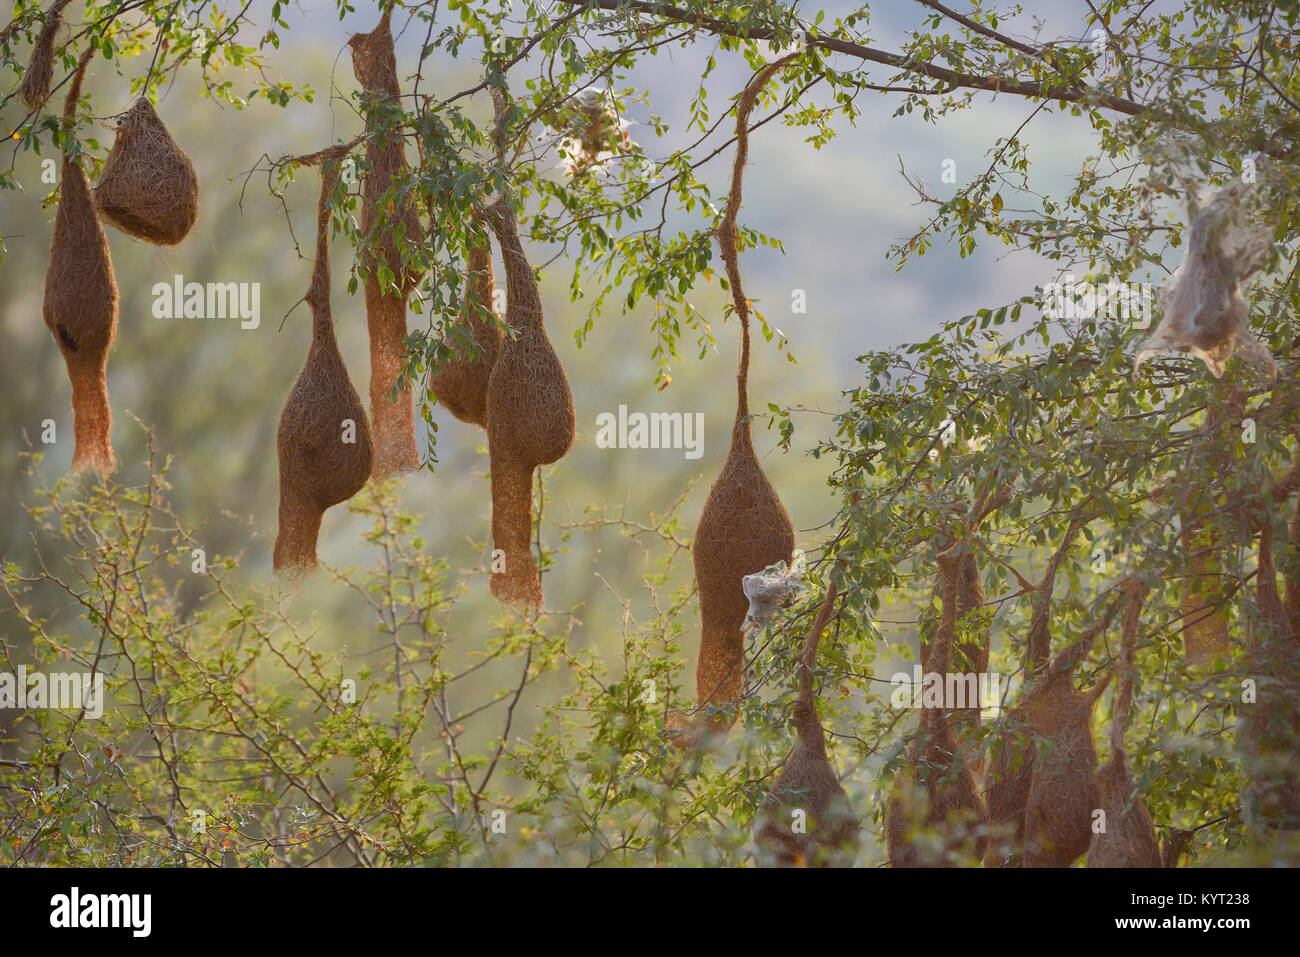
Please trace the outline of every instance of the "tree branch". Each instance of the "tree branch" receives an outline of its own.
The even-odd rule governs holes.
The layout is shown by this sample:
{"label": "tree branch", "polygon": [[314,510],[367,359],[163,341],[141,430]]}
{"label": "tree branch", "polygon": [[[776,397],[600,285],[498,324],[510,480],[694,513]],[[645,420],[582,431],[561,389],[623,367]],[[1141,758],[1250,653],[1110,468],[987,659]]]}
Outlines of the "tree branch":
{"label": "tree branch", "polygon": [[[955,71],[932,63],[918,62],[902,55],[806,30],[807,46],[845,54],[944,82],[952,86],[1036,98],[1074,102],[1089,102],[1126,115],[1137,116],[1147,112],[1149,107],[1126,98],[1104,93],[1086,85],[1075,82],[1054,86],[1031,81],[1009,80],[998,77]],[[741,25],[653,0],[559,0],[567,5],[625,13],[637,13],[677,23],[693,25],[714,34],[746,39],[767,40],[776,36],[771,29],[746,30]],[[1015,49],[1040,57],[1042,52],[1016,42]]]}

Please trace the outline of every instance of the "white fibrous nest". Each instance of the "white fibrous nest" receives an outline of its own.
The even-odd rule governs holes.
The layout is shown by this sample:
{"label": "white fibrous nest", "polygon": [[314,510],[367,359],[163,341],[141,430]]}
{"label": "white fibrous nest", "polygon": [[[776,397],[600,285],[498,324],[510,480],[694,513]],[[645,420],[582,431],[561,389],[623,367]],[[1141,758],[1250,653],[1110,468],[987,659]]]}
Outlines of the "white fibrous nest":
{"label": "white fibrous nest", "polygon": [[802,551],[796,551],[788,568],[784,561],[769,566],[760,572],[744,576],[742,580],[742,588],[750,604],[744,630],[748,632],[764,627],[779,610],[791,607],[797,599],[804,586],[803,578],[807,567],[806,557]]}
{"label": "white fibrous nest", "polygon": [[773,62],[791,54],[803,51],[807,46],[807,31],[798,31],[790,42],[784,44],[767,40],[761,40],[755,41],[756,51],[768,62]]}
{"label": "white fibrous nest", "polygon": [[1268,349],[1250,333],[1246,303],[1241,292],[1242,284],[1266,263],[1272,244],[1272,227],[1252,221],[1248,214],[1255,191],[1251,185],[1238,179],[1213,194],[1192,220],[1186,259],[1156,292],[1163,311],[1161,323],[1135,356],[1134,372],[1146,358],[1157,354],[1184,353],[1200,358],[1215,378],[1222,376],[1227,358],[1237,353],[1273,378],[1277,367]]}
{"label": "white fibrous nest", "polygon": [[603,165],[630,145],[630,136],[626,131],[630,124],[620,116],[613,96],[606,90],[599,88],[587,88],[576,93],[567,109],[563,124],[568,133],[560,140],[559,146],[568,174],[580,173]]}

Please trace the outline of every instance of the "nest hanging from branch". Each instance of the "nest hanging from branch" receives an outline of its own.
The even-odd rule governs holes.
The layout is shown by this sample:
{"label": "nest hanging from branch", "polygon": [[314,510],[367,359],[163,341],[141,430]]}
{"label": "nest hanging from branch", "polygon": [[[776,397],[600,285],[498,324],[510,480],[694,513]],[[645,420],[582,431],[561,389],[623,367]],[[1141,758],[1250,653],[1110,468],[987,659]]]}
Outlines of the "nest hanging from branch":
{"label": "nest hanging from branch", "polygon": [[533,488],[533,473],[538,466],[559,461],[571,448],[575,433],[575,416],[572,395],[565,372],[547,336],[536,278],[523,249],[515,213],[503,197],[486,210],[501,249],[507,285],[507,323],[512,334],[503,338],[488,381],[486,403],[492,503],[492,527],[494,547],[504,552],[505,570],[492,574],[491,591],[500,601],[538,609],[543,601],[540,578],[531,547]]}
{"label": "nest hanging from branch", "polygon": [[[924,673],[946,673],[950,666],[962,674],[982,676],[987,674],[990,650],[990,629],[987,622],[976,618],[987,600],[981,578],[973,538],[984,521],[1011,499],[1011,486],[1004,485],[985,492],[976,499],[968,515],[960,518],[961,534],[966,540],[957,542],[941,551],[937,557],[938,573],[932,592],[946,603],[955,596],[958,631],[950,639],[949,660],[941,669],[933,665],[928,635],[935,627],[932,621],[922,628],[920,644],[920,662]],[[976,680],[976,694],[961,707],[952,706],[958,720],[963,725],[979,724],[981,709],[997,703],[982,699],[983,686]]]}
{"label": "nest hanging from branch", "polygon": [[[1029,867],[1065,867],[1088,850],[1091,840],[1092,812],[1101,805],[1096,783],[1097,757],[1091,731],[1092,709],[1114,672],[1109,672],[1085,694],[1074,690],[1074,674],[1117,611],[1113,603],[1101,621],[1058,655],[1044,670],[1030,669],[1035,677],[1018,704],[1007,714],[987,798],[989,824],[1010,829],[1010,848],[992,842],[985,862],[995,865],[1019,858]],[[1031,632],[1038,626],[1044,628],[1051,601],[1043,600],[1035,609]],[[1037,738],[1052,743],[1047,753],[1038,753]]]}
{"label": "nest hanging from branch", "polygon": [[475,239],[482,241],[471,243],[468,259],[465,292],[465,306],[461,318],[461,326],[471,339],[477,352],[471,353],[462,352],[442,363],[430,377],[430,386],[439,403],[444,406],[459,420],[486,428],[488,383],[500,349],[503,335],[493,303],[494,279],[490,244],[487,235],[476,232]]}
{"label": "nest hanging from branch", "polygon": [[23,102],[32,110],[39,109],[49,98],[53,73],[53,53],[56,37],[63,24],[63,10],[71,0],[56,0],[47,11],[44,22],[35,42],[28,66],[24,72],[18,91]]}
{"label": "nest hanging from branch", "polygon": [[1110,757],[1096,774],[1096,784],[1100,800],[1098,807],[1104,812],[1105,832],[1093,833],[1087,857],[1087,867],[1162,867],[1161,850],[1153,822],[1128,770],[1124,737],[1132,712],[1134,678],[1136,674],[1136,637],[1146,588],[1131,579],[1126,585],[1129,604],[1123,624],[1120,667],[1121,671],[1110,732]]}
{"label": "nest hanging from branch", "polygon": [[[860,825],[826,753],[824,732],[817,709],[812,679],[819,639],[827,627],[838,591],[832,581],[813,624],[805,638],[799,659],[799,689],[794,711],[797,739],[761,809],[755,840],[760,850],[760,862],[784,866],[820,866],[851,863]],[[797,834],[792,823],[797,811],[802,811],[806,830]]]}
{"label": "nest hanging from branch", "polygon": [[1190,513],[1183,518],[1182,544],[1188,560],[1188,571],[1180,604],[1182,614],[1184,653],[1185,659],[1189,665],[1202,665],[1226,653],[1230,647],[1219,547],[1210,531],[1199,527],[1196,518]]}
{"label": "nest hanging from branch", "polygon": [[[1241,705],[1239,741],[1248,786],[1243,796],[1248,826],[1260,837],[1300,832],[1300,576],[1293,572],[1285,575],[1285,601],[1279,593],[1273,551],[1273,519],[1265,514],[1260,531],[1256,591],[1260,620],[1246,645],[1253,673],[1258,676],[1255,702]],[[1282,487],[1300,483],[1300,449],[1290,475],[1273,487],[1273,500],[1284,503],[1289,492]],[[1288,527],[1291,549],[1300,551],[1300,501]]]}
{"label": "nest hanging from branch", "polygon": [[196,222],[198,209],[198,180],[190,159],[175,142],[147,98],[140,97],[119,123],[115,141],[95,190],[95,204],[105,220],[128,235],[156,245],[175,246],[188,235]]}
{"label": "nest hanging from branch", "polygon": [[[986,847],[982,827],[986,814],[972,766],[978,757],[970,746],[960,741],[954,729],[960,721],[978,721],[978,693],[974,708],[957,708],[947,701],[942,708],[921,708],[918,732],[906,751],[905,766],[896,776],[885,812],[886,843],[892,867],[943,866],[980,859]],[[932,641],[923,647],[923,669],[928,673],[948,675],[960,620],[980,607],[983,593],[970,549],[960,541],[937,555],[938,573],[934,591],[942,603]],[[975,640],[971,653],[978,656],[981,644],[987,667],[987,634],[983,641]]]}
{"label": "nest hanging from branch", "polygon": [[[72,467],[75,471],[88,466],[103,474],[112,471],[116,463],[111,444],[111,417],[106,380],[107,353],[115,338],[119,298],[107,240],[91,199],[88,180],[68,145],[62,157],[60,197],[57,209],[43,301],[43,317],[64,358],[72,388],[75,446]],[[64,123],[70,138],[74,129],[76,109],[87,64],[94,53],[93,47],[82,54],[65,98]]]}
{"label": "nest hanging from branch", "polygon": [[1233,453],[1221,434],[1225,425],[1230,429],[1244,417],[1244,395],[1234,382],[1227,389],[1220,388],[1209,398],[1202,438],[1198,440],[1199,447],[1210,454],[1205,468],[1212,474],[1187,474],[1177,496],[1185,570],[1180,607],[1182,613],[1181,628],[1185,660],[1189,665],[1200,666],[1228,653],[1231,646],[1228,623],[1227,605],[1231,597],[1229,582],[1222,568],[1226,552],[1212,517],[1224,495],[1220,492],[1216,495],[1214,486],[1233,471]]}
{"label": "nest hanging from branch", "polygon": [[1266,347],[1252,336],[1241,285],[1263,266],[1271,252],[1272,228],[1251,221],[1251,213],[1259,213],[1258,200],[1250,185],[1238,179],[1214,193],[1202,208],[1193,207],[1185,260],[1156,292],[1164,314],[1157,328],[1135,356],[1134,373],[1147,357],[1164,353],[1188,353],[1200,359],[1215,378],[1222,377],[1227,359],[1236,353],[1273,379],[1276,375],[1276,363]]}
{"label": "nest hanging from branch", "polygon": [[330,199],[340,176],[339,163],[348,150],[343,145],[297,159],[299,164],[321,166],[321,182],[317,222],[317,244],[312,280],[305,298],[312,315],[312,339],[306,362],[287,399],[280,418],[277,439],[279,467],[279,528],[274,551],[274,567],[277,572],[296,574],[316,568],[316,547],[323,511],[354,496],[370,476],[373,452],[367,418],[338,348],[331,315],[329,253]]}
{"label": "nest hanging from branch", "polygon": [[[402,373],[407,333],[406,310],[408,297],[421,278],[420,270],[403,262],[402,246],[416,243],[421,230],[415,201],[408,194],[395,194],[410,176],[401,129],[391,121],[401,111],[390,6],[384,9],[378,26],[369,34],[356,34],[349,40],[354,72],[365,96],[367,141],[366,154],[367,171],[362,188],[360,227],[365,238],[361,263],[370,347],[370,398],[375,447],[374,474],[377,479],[420,466],[415,439],[412,389],[407,384],[392,397]],[[391,282],[385,282],[381,271],[391,273]]]}
{"label": "nest hanging from branch", "polygon": [[703,720],[688,725],[682,716],[673,739],[677,746],[693,746],[709,734],[724,733],[736,720],[732,705],[740,697],[744,667],[744,628],[749,607],[742,579],[777,563],[793,561],[794,535],[789,515],[759,464],[753,445],[749,417],[747,388],[750,354],[749,305],[744,293],[739,268],[739,238],[736,221],[742,199],[743,172],[748,158],[748,121],[758,97],[772,76],[789,60],[789,56],[764,68],[750,81],[738,100],[736,130],[737,147],[727,207],[716,233],[741,331],[741,351],[737,377],[737,407],[727,459],[706,500],[697,529],[692,551],[701,610],[702,630],[696,677],[698,708],[705,712]]}

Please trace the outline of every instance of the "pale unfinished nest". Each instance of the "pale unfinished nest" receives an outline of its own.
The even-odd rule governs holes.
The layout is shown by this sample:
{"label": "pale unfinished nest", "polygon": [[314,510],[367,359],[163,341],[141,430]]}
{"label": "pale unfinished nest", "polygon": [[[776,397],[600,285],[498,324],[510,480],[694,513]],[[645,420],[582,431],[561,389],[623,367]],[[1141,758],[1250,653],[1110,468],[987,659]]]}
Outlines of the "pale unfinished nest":
{"label": "pale unfinished nest", "polygon": [[807,563],[803,551],[796,551],[789,567],[783,561],[742,579],[742,589],[749,605],[745,626],[746,634],[764,628],[779,611],[793,606],[803,589]]}
{"label": "pale unfinished nest", "polygon": [[614,97],[609,91],[594,86],[576,92],[568,105],[548,119],[567,133],[559,145],[570,175],[580,176],[600,167],[619,154],[628,143],[627,122],[620,117]]}
{"label": "pale unfinished nest", "polygon": [[1276,377],[1276,363],[1266,347],[1251,335],[1242,285],[1267,262],[1272,243],[1272,227],[1255,219],[1262,218],[1253,186],[1238,179],[1215,192],[1200,210],[1193,206],[1185,260],[1156,292],[1164,314],[1155,331],[1136,354],[1134,372],[1147,357],[1163,353],[1188,353],[1200,359],[1215,378],[1222,377],[1227,359],[1237,353],[1271,378]]}
{"label": "pale unfinished nest", "polygon": [[17,93],[30,110],[39,109],[49,97],[53,72],[54,45],[58,34],[63,25],[63,10],[71,0],[55,0],[46,13],[42,27],[37,36],[27,68],[24,72]]}

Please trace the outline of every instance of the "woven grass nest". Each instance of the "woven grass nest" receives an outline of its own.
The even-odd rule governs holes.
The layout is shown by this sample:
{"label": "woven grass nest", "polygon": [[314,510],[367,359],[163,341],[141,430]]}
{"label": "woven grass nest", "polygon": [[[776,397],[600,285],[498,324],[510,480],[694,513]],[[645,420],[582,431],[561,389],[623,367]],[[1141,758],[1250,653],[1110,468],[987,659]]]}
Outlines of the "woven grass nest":
{"label": "woven grass nest", "polygon": [[[908,746],[903,767],[895,777],[885,812],[886,845],[892,867],[946,866],[974,862],[984,855],[986,841],[983,827],[986,815],[973,767],[979,756],[957,731],[961,722],[978,720],[979,709],[921,708],[918,731]],[[938,571],[934,592],[943,602],[933,628],[933,639],[922,646],[923,669],[928,673],[949,674],[959,622],[983,604],[983,591],[971,549],[960,541],[937,555]],[[987,666],[988,639],[986,630],[971,643],[972,656],[979,658],[981,646],[985,670]]]}
{"label": "woven grass nest", "polygon": [[[985,863],[996,865],[1020,862],[1029,867],[1064,867],[1089,850],[1093,811],[1101,806],[1096,782],[1097,758],[1091,730],[1092,709],[1114,673],[1109,672],[1085,693],[1074,689],[1074,673],[1115,615],[1117,606],[1113,604],[1101,620],[1035,675],[1019,703],[1007,714],[987,793],[988,819],[993,829],[1007,832],[1008,841],[991,840]],[[1051,742],[1050,752],[1040,753],[1035,743],[1038,738]],[[1049,603],[1045,601],[1034,611],[1040,625]]]}
{"label": "woven grass nest", "polygon": [[491,575],[491,591],[499,600],[524,607],[539,608],[544,598],[531,545],[532,532],[533,474],[538,466],[558,461],[571,448],[575,433],[575,411],[567,377],[546,333],[537,281],[521,243],[516,215],[504,198],[489,207],[486,214],[498,238],[505,271],[507,291],[506,323],[512,334],[503,338],[489,377],[486,404],[492,504],[492,528],[494,547],[505,552],[505,570]]}
{"label": "woven grass nest", "polygon": [[[407,386],[392,394],[401,374],[406,347],[407,324],[406,313],[407,298],[421,278],[420,270],[403,264],[402,245],[417,241],[421,226],[413,197],[389,195],[410,175],[401,131],[384,128],[383,114],[400,108],[400,89],[397,75],[390,6],[383,11],[379,25],[370,33],[354,35],[349,42],[354,70],[366,99],[367,170],[362,189],[360,227],[365,239],[361,262],[370,347],[370,404],[375,445],[374,476],[381,479],[394,472],[417,468],[420,462],[415,440],[412,390]],[[396,288],[381,281],[381,265],[391,272]]]}
{"label": "woven grass nest", "polygon": [[1232,644],[1229,632],[1227,605],[1230,599],[1229,580],[1222,567],[1227,552],[1211,519],[1224,503],[1224,492],[1214,487],[1222,478],[1233,473],[1232,443],[1225,440],[1224,430],[1232,432],[1246,415],[1244,393],[1236,382],[1226,381],[1208,397],[1206,418],[1197,450],[1207,455],[1212,474],[1208,482],[1198,480],[1182,483],[1176,498],[1181,527],[1181,544],[1185,563],[1180,606],[1183,616],[1177,627],[1181,631],[1185,661],[1191,666],[1201,666],[1228,653]]}
{"label": "woven grass nest", "polygon": [[[64,358],[72,388],[75,442],[72,470],[91,468],[103,474],[112,471],[116,463],[111,444],[111,418],[106,379],[107,355],[116,335],[119,295],[105,234],[91,199],[88,180],[73,154],[65,148],[62,160],[61,184],[43,300],[43,317]],[[86,66],[95,51],[83,52],[65,98],[64,123],[71,132]]]}
{"label": "woven grass nest", "polygon": [[701,610],[702,630],[696,677],[698,717],[672,716],[673,743],[680,747],[693,747],[714,735],[726,732],[735,721],[734,703],[740,697],[744,674],[744,627],[750,604],[743,590],[743,578],[783,561],[787,565],[793,560],[794,534],[789,515],[760,465],[754,449],[749,418],[747,386],[750,357],[749,304],[744,294],[739,267],[739,240],[736,221],[742,199],[743,172],[748,158],[748,119],[763,87],[786,61],[781,60],[761,70],[744,89],[737,103],[737,147],[728,202],[716,235],[724,262],[735,310],[741,326],[741,351],[737,376],[737,407],[728,455],[704,505],[693,543],[693,560]]}
{"label": "woven grass nest", "polygon": [[[955,595],[957,623],[968,622],[967,616],[979,611],[987,600],[974,550],[968,545],[955,545],[947,548],[937,556],[938,571],[931,595],[941,597],[945,605]],[[983,675],[988,671],[990,647],[990,630],[987,626],[976,629],[957,627],[957,632],[950,637],[949,662],[944,668],[937,668],[932,660],[930,636],[940,625],[932,613],[923,624],[920,640],[920,662],[924,673],[947,673],[949,666],[955,672]],[[969,703],[969,707],[954,709],[962,721],[979,722],[981,709],[993,703],[978,700]]]}
{"label": "woven grass nest", "polygon": [[53,73],[53,54],[56,38],[63,23],[63,10],[71,0],[55,0],[47,12],[41,29],[38,34],[27,68],[24,72],[18,90],[19,96],[30,110],[39,109],[49,98]]}
{"label": "woven grass nest", "polygon": [[1231,646],[1225,604],[1224,579],[1220,565],[1220,548],[1210,531],[1192,526],[1194,519],[1184,518],[1182,542],[1188,564],[1180,607],[1183,616],[1181,624],[1185,659],[1189,665],[1202,665],[1227,653]]}
{"label": "woven grass nest", "polygon": [[[321,186],[318,206],[316,254],[311,284],[305,298],[312,315],[312,339],[306,362],[285,402],[276,436],[279,467],[279,526],[274,552],[274,570],[291,575],[313,570],[317,566],[316,545],[324,510],[349,499],[364,486],[371,472],[373,452],[368,421],[336,342],[330,306],[330,275],[328,251],[331,196],[339,179],[339,163],[347,149],[335,148],[298,159],[301,164],[321,166]],[[350,419],[352,443],[345,441]]]}
{"label": "woven grass nest", "polygon": [[170,246],[178,244],[190,233],[197,219],[199,190],[196,173],[188,156],[174,141],[147,98],[142,96],[120,120],[115,141],[95,190],[95,203],[104,220],[129,235],[155,245]]}
{"label": "woven grass nest", "polygon": [[[797,738],[761,808],[755,836],[760,863],[778,866],[809,866],[850,865],[861,828],[826,752],[825,737],[816,706],[813,677],[819,639],[830,618],[837,592],[833,582],[804,641],[799,658],[799,690],[794,709]],[[796,834],[793,824],[795,810],[805,812],[806,832]]]}
{"label": "woven grass nest", "polygon": [[[1259,676],[1256,703],[1243,706],[1239,743],[1243,757],[1243,767],[1249,780],[1245,810],[1248,824],[1255,833],[1291,834],[1300,831],[1300,575],[1285,575],[1285,601],[1279,593],[1273,551],[1272,517],[1265,517],[1259,539],[1256,597],[1262,620],[1247,644],[1252,672]],[[1289,534],[1291,549],[1300,549],[1300,501],[1290,524]],[[1300,475],[1300,452],[1292,475]]]}
{"label": "woven grass nest", "polygon": [[[489,240],[485,233],[476,236],[470,247],[467,266],[464,309],[460,319],[462,328],[472,341],[477,353],[462,352],[444,362],[431,374],[429,385],[438,401],[460,421],[487,428],[487,396],[490,377],[504,336],[493,306],[494,278]],[[461,349],[460,344],[453,344],[452,348]]]}
{"label": "woven grass nest", "polygon": [[1124,737],[1131,716],[1136,665],[1136,638],[1145,590],[1138,582],[1130,582],[1128,610],[1123,624],[1120,667],[1121,671],[1110,731],[1110,756],[1095,776],[1100,802],[1098,806],[1105,813],[1105,831],[1092,834],[1086,866],[1120,868],[1162,867],[1161,850],[1153,823],[1142,796],[1138,792],[1128,769]]}

